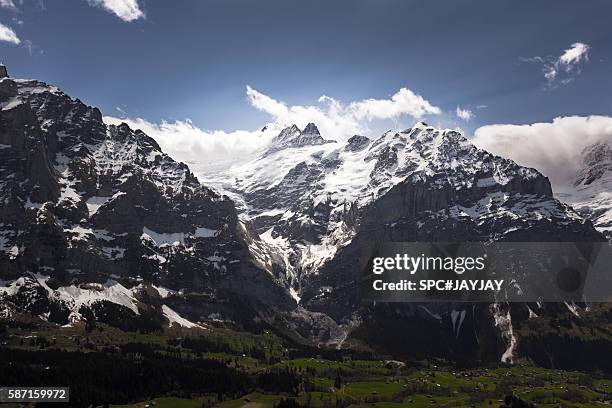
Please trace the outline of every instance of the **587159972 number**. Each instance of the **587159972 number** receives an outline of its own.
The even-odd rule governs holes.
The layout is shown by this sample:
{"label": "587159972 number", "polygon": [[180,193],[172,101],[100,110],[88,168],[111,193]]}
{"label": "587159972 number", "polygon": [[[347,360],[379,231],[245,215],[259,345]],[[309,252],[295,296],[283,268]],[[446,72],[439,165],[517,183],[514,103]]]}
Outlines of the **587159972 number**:
{"label": "587159972 number", "polygon": [[13,402],[69,402],[69,387],[0,387],[0,403]]}

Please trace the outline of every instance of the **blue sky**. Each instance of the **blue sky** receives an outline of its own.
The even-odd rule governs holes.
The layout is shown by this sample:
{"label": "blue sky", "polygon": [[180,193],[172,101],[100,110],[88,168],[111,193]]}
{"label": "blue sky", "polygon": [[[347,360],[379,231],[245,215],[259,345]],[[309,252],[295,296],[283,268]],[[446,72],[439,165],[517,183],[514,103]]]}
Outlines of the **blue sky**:
{"label": "blue sky", "polygon": [[[188,120],[194,128],[231,132],[241,129],[253,130],[276,118],[266,106],[258,105],[247,94],[247,85],[263,95],[296,108],[318,106],[329,114],[329,99],[318,101],[325,94],[344,107],[344,114],[354,101],[388,100],[404,87],[440,111],[415,116],[400,108],[395,116],[358,117],[372,132],[391,127],[409,127],[417,118],[448,127],[460,127],[470,134],[483,125],[551,122],[555,117],[598,115],[609,116],[612,109],[612,23],[612,3],[606,0],[584,2],[556,0],[520,2],[481,0],[447,1],[369,0],[216,0],[212,1],[116,0],[0,0],[0,57],[14,77],[41,79],[59,86],[70,95],[101,108],[105,115],[143,119],[152,124]],[[581,53],[570,55],[567,65],[560,58],[572,49]],[[555,79],[544,78],[554,69]],[[458,107],[466,112],[458,118]]]}
{"label": "blue sky", "polygon": [[[471,110],[476,116],[467,124],[460,120],[456,121],[465,128],[491,123],[527,123],[572,114],[609,114],[612,109],[612,25],[609,21],[612,5],[609,1],[532,1],[519,4],[497,1],[433,1],[423,2],[396,0],[305,1],[269,0],[168,1],[140,0],[137,4],[145,16],[129,23],[85,0],[12,0],[17,9],[1,8],[0,22],[12,28],[22,41],[20,46],[0,41],[0,57],[15,76],[40,78],[55,85],[114,116],[118,106],[130,115],[154,121],[191,118],[200,128],[228,130],[260,126],[268,117],[250,106],[245,97],[245,85],[292,105],[314,104],[322,94],[346,102],[367,98],[386,98],[405,86],[447,112],[454,112],[457,106]],[[589,60],[570,84],[548,88],[539,63],[521,62],[521,58],[557,56],[576,42],[589,44]]]}

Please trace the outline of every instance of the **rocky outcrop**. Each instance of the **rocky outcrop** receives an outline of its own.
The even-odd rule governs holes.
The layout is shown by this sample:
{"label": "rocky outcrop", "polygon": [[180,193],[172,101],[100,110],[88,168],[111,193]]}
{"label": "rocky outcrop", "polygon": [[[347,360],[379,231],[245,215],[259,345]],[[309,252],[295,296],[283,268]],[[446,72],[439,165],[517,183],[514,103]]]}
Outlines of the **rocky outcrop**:
{"label": "rocky outcrop", "polygon": [[582,154],[582,167],[578,173],[574,184],[575,186],[582,185],[589,185],[603,177],[606,172],[612,172],[612,146],[607,142],[598,142],[585,148]]}
{"label": "rocky outcrop", "polygon": [[582,165],[577,173],[573,185],[566,188],[560,188],[556,195],[561,200],[569,204],[583,216],[592,221],[596,228],[611,240],[612,236],[612,140],[604,140],[586,147],[582,153]]}
{"label": "rocky outcrop", "polygon": [[348,140],[345,147],[345,150],[353,152],[362,150],[363,149],[367,147],[370,143],[370,139],[364,136],[356,135],[355,135],[348,139]]}
{"label": "rocky outcrop", "polygon": [[281,131],[277,137],[273,140],[270,148],[268,149],[267,154],[270,154],[276,151],[287,148],[292,148],[306,146],[319,145],[331,142],[331,141],[326,140],[321,136],[317,127],[314,123],[309,123],[302,132],[295,124]]}

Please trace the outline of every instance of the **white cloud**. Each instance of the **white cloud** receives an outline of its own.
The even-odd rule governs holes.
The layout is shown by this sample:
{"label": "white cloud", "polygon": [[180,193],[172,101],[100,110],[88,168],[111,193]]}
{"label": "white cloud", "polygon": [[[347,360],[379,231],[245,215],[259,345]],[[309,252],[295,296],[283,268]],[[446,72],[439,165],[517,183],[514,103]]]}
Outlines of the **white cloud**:
{"label": "white cloud", "polygon": [[374,119],[395,119],[404,113],[416,119],[419,119],[428,114],[440,114],[442,110],[432,105],[420,95],[416,94],[409,89],[402,88],[389,99],[368,99],[351,103],[348,108],[358,120],[365,118],[370,121]]}
{"label": "white cloud", "polygon": [[607,141],[612,142],[612,117],[604,116],[591,116],[585,117],[571,116],[555,118],[551,123],[537,123],[522,125],[505,125],[501,124],[485,126],[476,130],[473,142],[478,146],[498,155],[510,158],[522,165],[536,168],[549,178],[554,187],[562,187],[573,183],[576,173],[580,169],[581,155],[584,148],[598,141]]}
{"label": "white cloud", "polygon": [[247,85],[246,90],[247,95],[248,99],[252,106],[275,117],[283,117],[288,115],[289,111],[288,107],[284,103],[277,101],[270,97],[266,95],[261,93]]}
{"label": "white cloud", "polygon": [[[327,139],[345,140],[355,134],[370,134],[369,126],[373,120],[383,121],[389,118],[395,119],[404,113],[414,119],[420,118],[427,112],[436,114],[441,111],[421,97],[404,88],[397,93],[389,100],[378,100],[370,99],[353,102],[346,105],[328,96],[321,96],[315,105],[288,105],[247,86],[246,91],[247,100],[255,108],[270,115],[271,119],[266,125],[264,130],[237,130],[229,132],[218,130],[202,130],[188,120],[171,122],[152,123],[140,118],[127,118],[105,117],[105,122],[115,124],[126,122],[134,129],[140,129],[156,140],[164,151],[176,159],[189,163],[195,172],[205,173],[226,168],[233,164],[249,160],[268,146],[273,138],[285,127],[294,124],[303,129],[310,121],[317,125],[323,137]],[[120,116],[127,116],[124,108],[116,108]],[[379,108],[381,104],[389,107],[390,111]]]}
{"label": "white cloud", "polygon": [[114,14],[122,20],[126,22],[131,22],[141,18],[146,18],[140,7],[137,0],[87,0],[90,4],[101,7]]}
{"label": "white cloud", "polygon": [[591,47],[587,44],[579,42],[575,42],[558,57],[552,56],[541,57],[537,56],[529,58],[521,58],[521,61],[537,63],[542,65],[542,71],[549,86],[554,86],[559,83],[564,85],[574,80],[576,76],[580,74],[582,65],[589,60],[589,52]]}
{"label": "white cloud", "polygon": [[378,120],[398,119],[401,115],[406,115],[415,119],[420,119],[427,114],[436,115],[441,113],[440,109],[407,88],[402,88],[389,99],[368,99],[350,102],[347,106],[332,97],[324,95],[318,99],[319,105],[298,105],[290,106],[261,93],[247,85],[247,97],[252,106],[270,115],[275,123],[281,126],[296,124],[301,128],[310,122],[316,123],[324,137],[332,139],[345,139],[357,133],[368,133],[370,122]]}
{"label": "white cloud", "polygon": [[0,41],[8,42],[14,44],[19,44],[22,42],[21,41],[16,34],[13,29],[1,23],[0,24]]}
{"label": "white cloud", "polygon": [[456,111],[456,116],[461,119],[467,122],[468,122],[475,116],[471,110],[465,109],[460,108],[462,107],[457,106]]}
{"label": "white cloud", "polygon": [[3,8],[8,9],[12,11],[18,11],[18,9],[15,5],[13,1],[14,0],[0,0],[0,8]]}
{"label": "white cloud", "polygon": [[139,129],[157,141],[163,151],[175,159],[188,163],[194,172],[209,172],[228,167],[236,162],[249,160],[253,155],[267,146],[271,139],[281,130],[269,128],[265,131],[258,130],[254,131],[239,130],[232,132],[228,132],[217,130],[211,131],[200,129],[189,120],[171,122],[163,121],[158,124],[150,122],[140,118],[120,118],[105,116],[104,121],[109,124],[118,124],[125,122],[133,129]]}
{"label": "white cloud", "polygon": [[323,136],[329,139],[340,139],[347,138],[355,134],[364,132],[368,129],[357,120],[337,101],[327,96],[323,96],[318,99],[319,105],[299,105],[289,106],[257,91],[249,86],[247,86],[247,95],[249,103],[257,109],[270,115],[273,123],[279,128],[295,124],[302,128],[311,122],[316,123]]}
{"label": "white cloud", "polygon": [[583,61],[588,60],[588,53],[590,46],[583,43],[578,42],[573,44],[570,48],[566,49],[562,55],[559,58],[560,63],[567,67],[572,66],[578,64]]}

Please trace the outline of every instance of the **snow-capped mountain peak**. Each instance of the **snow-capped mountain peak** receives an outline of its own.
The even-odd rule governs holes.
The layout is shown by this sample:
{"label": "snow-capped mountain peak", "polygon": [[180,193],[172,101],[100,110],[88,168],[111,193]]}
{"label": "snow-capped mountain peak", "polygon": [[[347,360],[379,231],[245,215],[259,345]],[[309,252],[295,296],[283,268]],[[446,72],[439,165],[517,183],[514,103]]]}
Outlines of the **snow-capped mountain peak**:
{"label": "snow-capped mountain peak", "polygon": [[[385,216],[408,211],[424,225],[440,223],[442,218],[451,224],[459,222],[473,223],[473,232],[504,224],[499,220],[505,220],[508,227],[494,231],[498,236],[535,225],[543,220],[559,219],[564,223],[580,223],[581,218],[569,208],[553,199],[550,184],[546,178],[534,169],[526,168],[477,148],[459,132],[449,129],[438,129],[421,122],[401,132],[388,131],[374,140],[356,134],[345,142],[324,142],[314,125],[308,125],[303,132],[296,125],[283,130],[266,153],[250,162],[233,168],[214,183],[244,203],[243,216],[252,221],[256,229],[284,263],[288,278],[299,290],[300,275],[316,274],[325,263],[334,258],[340,249],[349,244],[359,230],[365,213],[382,202],[399,200]],[[410,198],[393,198],[396,191],[417,189]]]}
{"label": "snow-capped mountain peak", "polygon": [[302,133],[305,134],[320,135],[320,134],[319,130],[315,124],[311,122],[307,124]]}
{"label": "snow-capped mountain peak", "polygon": [[278,136],[274,138],[267,152],[269,154],[279,150],[305,146],[314,146],[334,142],[326,140],[322,137],[317,127],[314,123],[309,123],[302,131],[295,124],[284,129],[280,132]]}

